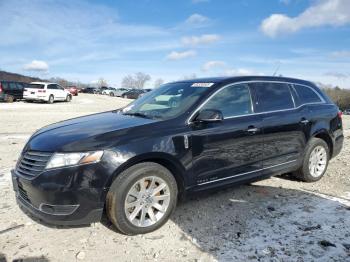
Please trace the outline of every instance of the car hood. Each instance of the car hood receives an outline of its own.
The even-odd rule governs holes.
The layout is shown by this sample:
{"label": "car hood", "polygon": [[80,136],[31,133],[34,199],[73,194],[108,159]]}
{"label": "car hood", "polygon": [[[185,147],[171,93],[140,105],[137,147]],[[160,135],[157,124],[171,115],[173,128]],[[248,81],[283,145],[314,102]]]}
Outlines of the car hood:
{"label": "car hood", "polygon": [[125,134],[131,129],[158,121],[144,118],[123,115],[114,111],[101,113],[80,117],[64,121],[49,125],[38,130],[27,143],[25,150],[47,151],[49,152],[84,151],[107,148],[118,142],[118,136]]}

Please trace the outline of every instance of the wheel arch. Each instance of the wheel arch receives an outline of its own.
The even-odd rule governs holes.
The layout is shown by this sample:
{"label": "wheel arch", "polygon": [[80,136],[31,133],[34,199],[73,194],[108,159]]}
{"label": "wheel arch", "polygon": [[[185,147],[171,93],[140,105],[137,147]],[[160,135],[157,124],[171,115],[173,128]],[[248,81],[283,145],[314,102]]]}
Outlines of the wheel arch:
{"label": "wheel arch", "polygon": [[149,153],[140,155],[133,157],[118,167],[113,174],[110,180],[108,181],[107,186],[109,188],[118,175],[125,170],[134,165],[139,163],[146,162],[153,162],[161,165],[168,169],[171,172],[175,179],[178,187],[179,197],[185,192],[185,179],[186,181],[185,173],[185,169],[181,163],[176,158],[169,154],[160,152],[153,152]]}
{"label": "wheel arch", "polygon": [[330,135],[327,130],[323,129],[321,129],[314,133],[312,137],[318,138],[324,140],[327,144],[329,149],[330,157],[331,159],[333,155],[333,141]]}

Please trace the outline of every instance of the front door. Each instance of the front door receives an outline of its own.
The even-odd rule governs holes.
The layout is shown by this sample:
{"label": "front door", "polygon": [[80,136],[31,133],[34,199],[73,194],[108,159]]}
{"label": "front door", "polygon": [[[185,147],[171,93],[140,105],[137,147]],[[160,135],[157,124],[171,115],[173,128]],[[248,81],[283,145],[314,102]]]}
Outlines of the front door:
{"label": "front door", "polygon": [[213,109],[220,110],[223,114],[224,118],[222,122],[204,123],[193,123],[191,135],[192,141],[193,165],[195,184],[202,185],[232,182],[238,179],[245,179],[257,175],[257,171],[262,168],[262,164],[263,136],[261,130],[261,115],[253,115],[252,101],[248,85],[244,84],[234,84],[223,88],[208,100],[201,109]]}

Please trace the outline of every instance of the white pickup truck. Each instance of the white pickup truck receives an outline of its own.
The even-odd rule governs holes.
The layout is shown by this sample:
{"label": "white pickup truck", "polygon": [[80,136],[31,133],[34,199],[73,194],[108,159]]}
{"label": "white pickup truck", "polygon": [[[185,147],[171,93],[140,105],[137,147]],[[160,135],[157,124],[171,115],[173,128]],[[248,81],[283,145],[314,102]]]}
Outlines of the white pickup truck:
{"label": "white pickup truck", "polygon": [[59,85],[55,83],[37,82],[32,82],[29,86],[24,89],[23,98],[28,101],[43,101],[47,102],[51,104],[55,101],[63,101],[70,102],[72,98],[72,96],[69,91],[65,90],[64,88]]}

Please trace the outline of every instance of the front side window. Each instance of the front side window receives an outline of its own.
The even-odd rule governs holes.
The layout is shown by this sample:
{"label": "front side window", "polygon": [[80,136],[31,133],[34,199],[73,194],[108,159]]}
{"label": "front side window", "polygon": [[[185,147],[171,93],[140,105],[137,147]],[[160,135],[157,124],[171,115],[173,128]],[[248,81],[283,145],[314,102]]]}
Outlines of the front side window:
{"label": "front side window", "polygon": [[294,87],[297,93],[299,100],[300,104],[315,103],[317,103],[322,102],[321,98],[309,87],[295,84]]}
{"label": "front side window", "polygon": [[186,112],[204,93],[208,91],[210,87],[200,87],[193,85],[193,83],[180,82],[178,83],[171,83],[163,85],[156,90],[152,92],[147,93],[124,108],[120,113],[127,115],[132,115],[149,118],[167,120],[178,116]]}
{"label": "front side window", "polygon": [[252,112],[252,105],[249,88],[246,84],[239,84],[230,86],[224,88],[214,95],[201,109],[211,109],[220,110],[222,113],[224,118],[249,114],[253,113]]}
{"label": "front side window", "polygon": [[257,97],[256,112],[266,112],[280,110],[290,109],[294,108],[293,98],[289,88],[288,84],[282,83],[260,82],[250,84],[254,89]]}

